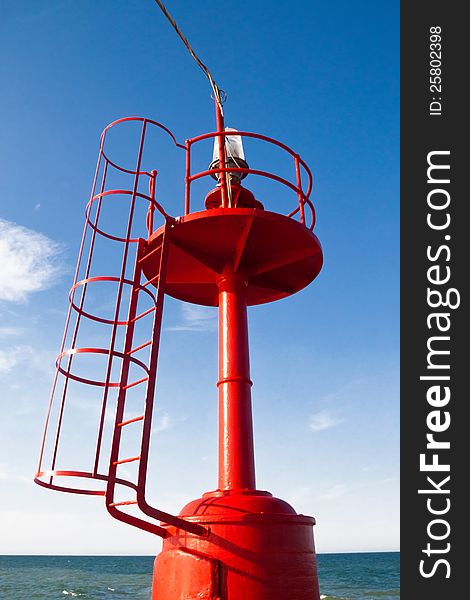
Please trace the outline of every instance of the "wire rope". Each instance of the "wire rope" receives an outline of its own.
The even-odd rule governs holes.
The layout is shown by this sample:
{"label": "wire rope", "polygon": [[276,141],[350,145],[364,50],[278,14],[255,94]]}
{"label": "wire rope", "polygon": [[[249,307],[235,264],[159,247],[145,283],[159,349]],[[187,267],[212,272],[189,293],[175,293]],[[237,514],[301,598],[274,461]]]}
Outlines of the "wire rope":
{"label": "wire rope", "polygon": [[154,0],[164,14],[186,47],[190,54],[204,73],[209,81],[214,94],[214,98],[218,105],[222,115],[223,115],[223,108],[222,106],[226,96],[225,92],[219,88],[211,74],[209,69],[200,59],[195,52],[175,21],[170,14],[164,5],[160,0]]}

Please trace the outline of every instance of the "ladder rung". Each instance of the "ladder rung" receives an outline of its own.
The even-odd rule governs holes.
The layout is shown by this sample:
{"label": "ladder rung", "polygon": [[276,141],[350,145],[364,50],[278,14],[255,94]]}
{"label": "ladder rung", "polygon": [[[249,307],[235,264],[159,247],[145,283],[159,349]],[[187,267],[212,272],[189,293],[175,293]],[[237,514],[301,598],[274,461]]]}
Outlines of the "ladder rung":
{"label": "ladder rung", "polygon": [[129,500],[130,501],[124,501],[112,503],[111,502],[108,506],[112,507],[128,505],[132,505],[137,504],[137,501],[133,501]]}
{"label": "ladder rung", "polygon": [[128,459],[123,459],[113,462],[113,466],[136,461],[140,460],[140,456],[135,456],[137,457],[126,458]]}
{"label": "ladder rung", "polygon": [[142,284],[143,289],[144,288],[152,283],[158,279],[159,279],[160,275],[161,274],[158,274],[156,275],[146,282]]}
{"label": "ladder rung", "polygon": [[139,384],[148,380],[150,378],[147,376],[124,386],[120,389],[125,390],[126,390]]}
{"label": "ladder rung", "polygon": [[148,310],[141,313],[132,319],[131,322],[134,322],[147,315],[154,311],[155,311],[156,307],[153,307],[149,309]]}
{"label": "ladder rung", "polygon": [[146,347],[152,343],[152,340],[149,340],[149,341],[127,352],[128,355],[130,355]]}
{"label": "ladder rung", "polygon": [[162,244],[159,244],[159,245],[147,254],[141,258],[140,258],[138,262],[141,263],[148,259],[151,256],[162,248]]}
{"label": "ladder rung", "polygon": [[129,424],[139,421],[143,420],[144,419],[144,415],[143,415],[136,417],[119,423],[118,422],[117,427],[122,427]]}

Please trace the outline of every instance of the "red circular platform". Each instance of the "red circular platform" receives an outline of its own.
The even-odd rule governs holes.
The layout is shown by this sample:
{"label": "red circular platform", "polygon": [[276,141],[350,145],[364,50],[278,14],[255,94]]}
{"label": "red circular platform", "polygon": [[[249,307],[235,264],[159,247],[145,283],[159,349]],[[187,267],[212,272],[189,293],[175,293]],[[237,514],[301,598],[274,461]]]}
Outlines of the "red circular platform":
{"label": "red circular platform", "polygon": [[[218,294],[217,279],[225,269],[230,268],[244,275],[247,281],[246,305],[256,305],[274,301],[289,296],[304,288],[318,275],[323,263],[322,249],[318,238],[302,224],[290,217],[263,210],[248,208],[219,208],[189,214],[176,220],[172,227],[164,291],[171,296],[187,302],[209,306],[218,306]],[[159,262],[158,247],[162,244],[163,227],[154,232],[147,242],[146,254],[153,253],[148,260],[143,259],[143,272],[149,280],[157,274]]]}

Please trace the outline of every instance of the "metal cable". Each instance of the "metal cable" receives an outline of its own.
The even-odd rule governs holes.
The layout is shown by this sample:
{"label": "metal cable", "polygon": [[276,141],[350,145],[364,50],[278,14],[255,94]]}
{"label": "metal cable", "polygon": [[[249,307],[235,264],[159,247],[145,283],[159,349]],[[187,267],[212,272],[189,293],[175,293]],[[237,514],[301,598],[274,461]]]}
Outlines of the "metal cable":
{"label": "metal cable", "polygon": [[160,0],[155,0],[156,3],[162,11],[188,50],[190,54],[207,77],[211,85],[214,94],[214,98],[218,105],[222,115],[223,115],[222,101],[223,91],[219,89],[208,68],[198,57],[174,20],[164,5]]}

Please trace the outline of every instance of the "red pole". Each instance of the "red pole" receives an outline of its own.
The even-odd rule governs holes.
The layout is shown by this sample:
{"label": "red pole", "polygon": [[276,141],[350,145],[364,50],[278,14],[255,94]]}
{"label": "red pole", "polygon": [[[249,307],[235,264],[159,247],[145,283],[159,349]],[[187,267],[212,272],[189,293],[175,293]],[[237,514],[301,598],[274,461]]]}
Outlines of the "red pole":
{"label": "red pole", "polygon": [[[217,136],[218,144],[219,168],[226,168],[226,163],[225,140],[225,135],[222,135],[225,131],[224,117],[220,106],[217,100],[215,100],[216,114],[216,119],[217,131],[220,135]],[[221,191],[222,207],[225,208],[229,206],[227,184],[228,175],[224,172],[221,172],[219,176],[221,185]]]}
{"label": "red pole", "polygon": [[251,396],[251,389],[246,301],[245,296],[246,282],[242,276],[232,271],[228,271],[219,277],[219,379],[218,384],[219,398],[219,489],[224,490],[255,489],[255,475]]}

